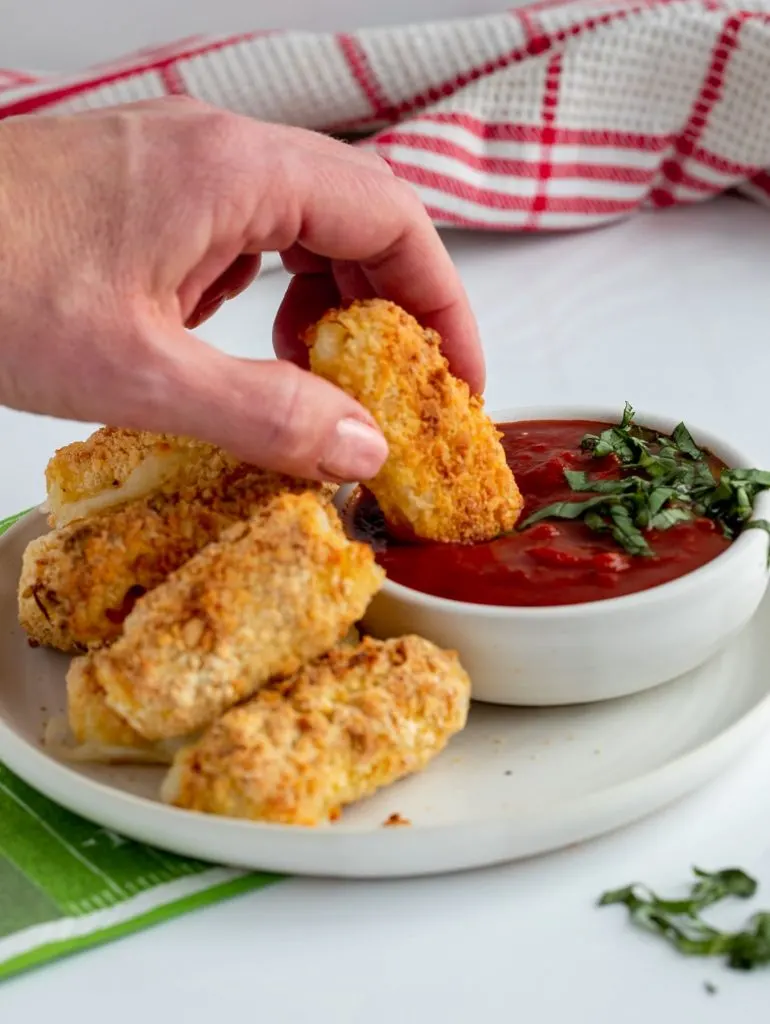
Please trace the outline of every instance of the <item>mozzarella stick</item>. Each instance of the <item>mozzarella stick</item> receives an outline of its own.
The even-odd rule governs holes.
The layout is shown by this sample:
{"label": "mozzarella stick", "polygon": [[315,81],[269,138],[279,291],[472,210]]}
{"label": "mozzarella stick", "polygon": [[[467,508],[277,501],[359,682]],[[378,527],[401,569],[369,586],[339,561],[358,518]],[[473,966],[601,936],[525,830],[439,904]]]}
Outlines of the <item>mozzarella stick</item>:
{"label": "mozzarella stick", "polygon": [[355,398],[372,414],[389,444],[389,456],[375,478],[365,482],[375,497],[393,533],[434,541],[468,543],[487,540],[513,529],[524,503],[500,442],[501,435],[484,411],[481,397],[470,395],[467,384],[452,376],[440,349],[440,337],[393,304],[376,298],[329,311],[306,333],[311,369]]}
{"label": "mozzarella stick", "polygon": [[403,777],[423,769],[467,723],[471,684],[454,651],[443,651],[418,636],[381,641],[366,638],[358,647],[337,649],[301,669],[289,679],[261,690],[254,698],[222,716],[196,742],[180,750],[162,787],[162,799],[179,807],[212,814],[283,824],[314,826],[337,818],[343,806],[360,800]]}
{"label": "mozzarella stick", "polygon": [[122,632],[123,624],[137,600],[233,524],[249,517],[279,492],[315,490],[327,501],[334,494],[334,486],[316,484],[242,465],[223,470],[214,480],[178,491],[158,493],[101,514],[77,520],[31,542],[24,553],[19,586],[19,619],[30,640],[68,652],[97,648],[115,640]]}
{"label": "mozzarella stick", "polygon": [[79,658],[73,664],[67,678],[67,716],[65,720],[54,718],[48,722],[45,733],[45,744],[52,753],[64,760],[113,764],[147,763],[170,764],[182,740],[147,741],[141,736],[107,704],[104,691],[96,680],[92,662],[87,658]]}
{"label": "mozzarella stick", "polygon": [[238,462],[217,446],[174,435],[105,427],[95,431],[86,441],[73,443],[57,451],[49,462],[45,472],[49,521],[51,527],[61,527],[76,519],[143,497],[163,488],[177,489],[190,484],[205,482]]}
{"label": "mozzarella stick", "polygon": [[272,677],[289,675],[305,662],[334,647],[363,613],[385,576],[367,545],[347,539],[335,510],[308,492],[297,495],[279,495],[247,521],[231,528],[139,601],[125,622],[123,634],[111,647],[88,654],[96,683],[103,689],[108,706],[144,738],[153,741],[191,734],[239,701],[253,694]]}

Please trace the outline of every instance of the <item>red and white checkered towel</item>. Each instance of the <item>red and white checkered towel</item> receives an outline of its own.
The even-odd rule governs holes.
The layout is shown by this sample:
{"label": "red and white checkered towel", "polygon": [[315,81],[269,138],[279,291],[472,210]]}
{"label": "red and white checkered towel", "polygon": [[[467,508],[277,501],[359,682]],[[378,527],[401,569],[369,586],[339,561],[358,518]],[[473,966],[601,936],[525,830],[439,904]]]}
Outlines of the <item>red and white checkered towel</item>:
{"label": "red and white checkered towel", "polygon": [[68,77],[42,78],[0,70],[0,116],[69,112],[182,92],[253,117],[341,133],[367,133],[362,144],[378,151],[402,178],[414,185],[436,221],[444,225],[500,230],[565,230],[607,223],[646,205],[659,207],[701,201],[732,187],[770,206],[770,0],[544,0],[490,17],[336,34],[254,32],[226,38],[193,38]]}

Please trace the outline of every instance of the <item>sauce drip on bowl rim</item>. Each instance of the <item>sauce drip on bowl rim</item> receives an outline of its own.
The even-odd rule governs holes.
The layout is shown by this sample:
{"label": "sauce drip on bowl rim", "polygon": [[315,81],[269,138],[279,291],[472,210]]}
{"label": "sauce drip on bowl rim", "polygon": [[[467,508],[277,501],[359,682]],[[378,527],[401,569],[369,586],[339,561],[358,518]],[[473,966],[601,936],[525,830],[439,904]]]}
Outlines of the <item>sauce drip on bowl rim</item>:
{"label": "sauce drip on bowl rim", "polygon": [[[706,564],[728,548],[731,542],[714,520],[701,515],[663,530],[646,530],[645,538],[654,553],[650,558],[630,554],[608,533],[597,533],[581,520],[547,519],[489,542],[472,545],[399,543],[388,536],[381,514],[372,496],[363,490],[351,499],[344,515],[350,533],[371,543],[390,580],[427,594],[474,604],[523,607],[579,604],[636,593],[678,578]],[[576,494],[565,477],[565,470],[590,473],[591,479],[621,480],[625,472],[613,454],[599,459],[580,445],[586,434],[599,434],[611,425],[583,420],[541,420],[499,424],[507,459],[526,501],[520,524],[548,505],[585,499],[587,494]],[[725,465],[709,454],[708,463],[717,475]]]}

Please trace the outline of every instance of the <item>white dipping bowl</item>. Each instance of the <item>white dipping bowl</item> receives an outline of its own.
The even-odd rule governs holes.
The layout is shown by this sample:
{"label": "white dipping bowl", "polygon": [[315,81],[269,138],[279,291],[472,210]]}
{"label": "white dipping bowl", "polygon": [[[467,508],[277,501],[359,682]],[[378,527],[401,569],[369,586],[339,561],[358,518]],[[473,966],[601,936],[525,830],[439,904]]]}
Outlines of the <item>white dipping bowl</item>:
{"label": "white dipping bowl", "polygon": [[[474,700],[504,705],[547,706],[595,702],[636,693],[669,681],[709,660],[747,625],[761,602],[768,583],[768,536],[762,530],[746,530],[721,554],[707,564],[675,580],[635,594],[575,605],[543,607],[515,607],[482,605],[435,597],[387,580],[371,604],[362,623],[366,632],[381,639],[415,632],[443,647],[456,649],[472,681]],[[494,422],[544,419],[618,421],[618,408],[515,408],[491,413]],[[755,468],[754,460],[714,436],[687,423],[697,443],[722,459],[730,467]],[[669,434],[679,421],[639,411],[635,422]],[[770,518],[770,491],[759,495],[754,512],[755,518]]]}

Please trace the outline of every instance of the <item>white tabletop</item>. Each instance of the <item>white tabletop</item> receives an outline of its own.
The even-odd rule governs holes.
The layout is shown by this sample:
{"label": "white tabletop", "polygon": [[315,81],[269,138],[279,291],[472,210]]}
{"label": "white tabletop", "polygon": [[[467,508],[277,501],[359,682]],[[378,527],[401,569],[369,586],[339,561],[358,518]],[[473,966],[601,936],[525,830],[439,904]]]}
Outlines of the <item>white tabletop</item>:
{"label": "white tabletop", "polygon": [[[605,839],[525,863],[437,879],[375,883],[291,880],[10,981],[0,988],[0,1019],[6,1024],[55,1020],[57,1024],[154,1024],[173,1015],[188,1024],[246,1020],[324,1024],[371,1024],[496,1021],[646,1024],[760,1019],[767,1006],[767,974],[735,975],[702,961],[688,961],[627,928],[620,910],[595,911],[594,898],[608,888],[639,878],[666,890],[683,883],[693,862],[711,870],[734,863],[753,871],[767,888],[765,906],[770,906],[770,823],[766,797],[770,755],[770,746],[748,751],[742,762],[709,789],[646,822]],[[480,320],[489,362],[488,406],[561,402],[621,404],[625,400],[680,416],[724,434],[770,467],[770,440],[764,411],[770,374],[770,215],[742,201],[727,199],[699,208],[645,215],[610,229],[576,236],[523,239],[461,234],[448,238]],[[54,447],[86,434],[89,427],[0,412],[0,515],[40,500],[43,466]],[[270,325],[286,278],[273,272],[218,314],[201,334],[239,355],[265,356],[269,351]],[[707,978],[719,987],[716,996],[705,993]]]}

